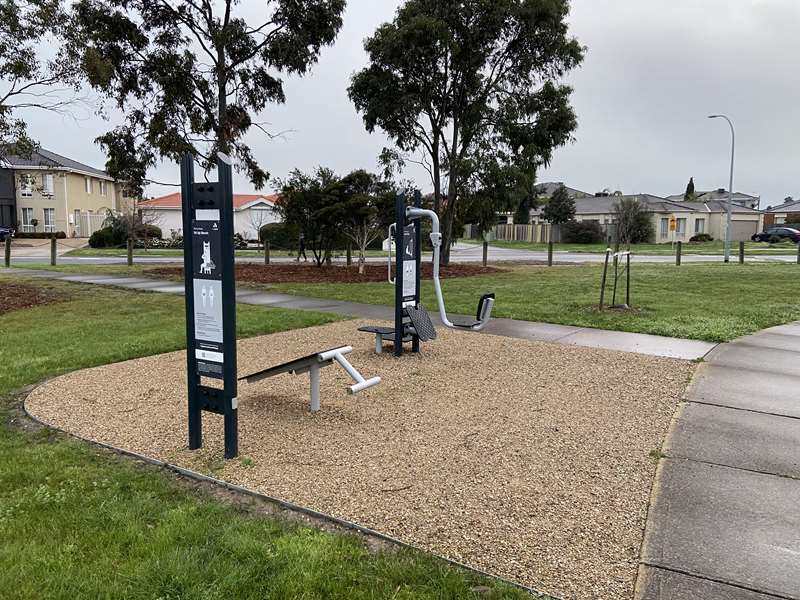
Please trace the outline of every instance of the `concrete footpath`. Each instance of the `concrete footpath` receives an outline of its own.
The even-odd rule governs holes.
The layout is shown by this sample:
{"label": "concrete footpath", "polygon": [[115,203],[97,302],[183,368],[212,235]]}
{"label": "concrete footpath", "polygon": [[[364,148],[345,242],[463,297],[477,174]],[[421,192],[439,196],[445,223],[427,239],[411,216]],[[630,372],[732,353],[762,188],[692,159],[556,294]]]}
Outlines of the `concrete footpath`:
{"label": "concrete footpath", "polygon": [[[536,341],[544,341],[690,360],[702,358],[714,348],[715,344],[701,341],[634,333],[630,333],[500,318],[494,318],[484,330],[485,333]],[[237,287],[237,303],[292,309],[318,311],[381,320],[390,320],[394,319],[392,307],[296,296]],[[0,273],[13,274],[23,277],[37,277],[82,283],[114,286],[128,289],[177,294],[184,294],[183,284],[171,281],[140,277],[129,277],[110,275],[80,275],[30,269],[1,269]],[[430,312],[434,324],[440,324],[436,314]]]}
{"label": "concrete footpath", "polygon": [[708,355],[687,392],[687,400],[678,411],[663,451],[667,457],[660,461],[648,522],[637,589],[637,600],[735,600],[800,599],[800,373],[800,322],[769,329],[719,346]]}

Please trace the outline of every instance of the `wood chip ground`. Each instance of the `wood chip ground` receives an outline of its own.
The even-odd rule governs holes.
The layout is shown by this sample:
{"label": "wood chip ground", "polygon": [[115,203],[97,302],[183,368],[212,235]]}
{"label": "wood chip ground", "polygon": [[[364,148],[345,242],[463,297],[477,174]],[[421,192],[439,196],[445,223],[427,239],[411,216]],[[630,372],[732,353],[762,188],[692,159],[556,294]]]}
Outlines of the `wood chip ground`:
{"label": "wood chip ground", "polygon": [[660,447],[672,415],[692,372],[690,362],[445,330],[418,355],[373,354],[373,336],[355,330],[365,322],[351,321],[239,341],[239,373],[246,374],[313,352],[343,344],[355,347],[350,359],[365,377],[382,376],[382,384],[355,397],[346,394],[350,379],[337,365],[322,370],[322,412],[310,414],[308,376],[283,375],[239,388],[240,460],[222,461],[221,420],[213,414],[204,416],[204,449],[190,453],[186,446],[185,355],[179,352],[90,369],[62,376],[35,389],[26,406],[38,418],[74,433],[221,477],[264,493],[347,519],[473,566],[565,598],[628,599],[632,594],[655,463],[650,452]]}

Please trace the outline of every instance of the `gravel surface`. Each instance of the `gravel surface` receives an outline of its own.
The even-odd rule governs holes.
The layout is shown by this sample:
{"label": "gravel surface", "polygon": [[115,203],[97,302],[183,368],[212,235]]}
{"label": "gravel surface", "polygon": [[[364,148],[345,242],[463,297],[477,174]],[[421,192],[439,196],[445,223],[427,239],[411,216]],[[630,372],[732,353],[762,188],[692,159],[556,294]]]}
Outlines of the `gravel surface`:
{"label": "gravel surface", "polygon": [[354,397],[345,393],[350,381],[338,365],[322,369],[322,411],[314,416],[308,412],[308,376],[283,375],[239,388],[240,460],[222,461],[221,417],[204,415],[204,449],[192,453],[186,449],[185,360],[182,351],[71,373],[36,388],[26,405],[34,416],[80,435],[196,469],[274,496],[359,523],[452,558],[564,598],[629,599],[632,595],[649,494],[656,463],[649,453],[660,444],[693,368],[690,362],[442,330],[437,341],[423,345],[423,354],[396,359],[389,353],[374,355],[372,335],[355,331],[364,322],[350,321],[245,340],[239,343],[239,374],[247,374],[308,353],[341,345],[352,345],[351,362],[368,378],[380,374],[383,383]]}

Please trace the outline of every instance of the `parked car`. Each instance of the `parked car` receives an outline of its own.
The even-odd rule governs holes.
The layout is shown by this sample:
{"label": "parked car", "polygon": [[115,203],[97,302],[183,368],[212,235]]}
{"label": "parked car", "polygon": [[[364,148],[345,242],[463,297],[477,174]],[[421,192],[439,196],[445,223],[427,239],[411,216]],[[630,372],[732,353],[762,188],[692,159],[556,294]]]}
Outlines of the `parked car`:
{"label": "parked car", "polygon": [[0,242],[4,242],[7,237],[14,237],[15,230],[13,228],[6,226],[0,226]]}
{"label": "parked car", "polygon": [[770,227],[764,231],[756,234],[751,237],[752,241],[761,242],[767,242],[776,237],[782,240],[790,240],[796,243],[800,242],[800,230],[786,227]]}

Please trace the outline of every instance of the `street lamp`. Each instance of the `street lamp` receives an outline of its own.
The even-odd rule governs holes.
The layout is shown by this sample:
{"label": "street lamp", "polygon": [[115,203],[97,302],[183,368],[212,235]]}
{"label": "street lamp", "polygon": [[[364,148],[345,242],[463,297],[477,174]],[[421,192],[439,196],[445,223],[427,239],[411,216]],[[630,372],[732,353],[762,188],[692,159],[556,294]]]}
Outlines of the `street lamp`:
{"label": "street lamp", "polygon": [[730,118],[725,115],[709,115],[709,119],[721,118],[725,119],[729,124],[731,131],[731,156],[730,171],[729,194],[729,198],[727,210],[727,217],[724,252],[724,263],[730,262],[731,241],[731,227],[732,215],[733,193],[734,162],[735,152],[735,132],[733,124]]}

